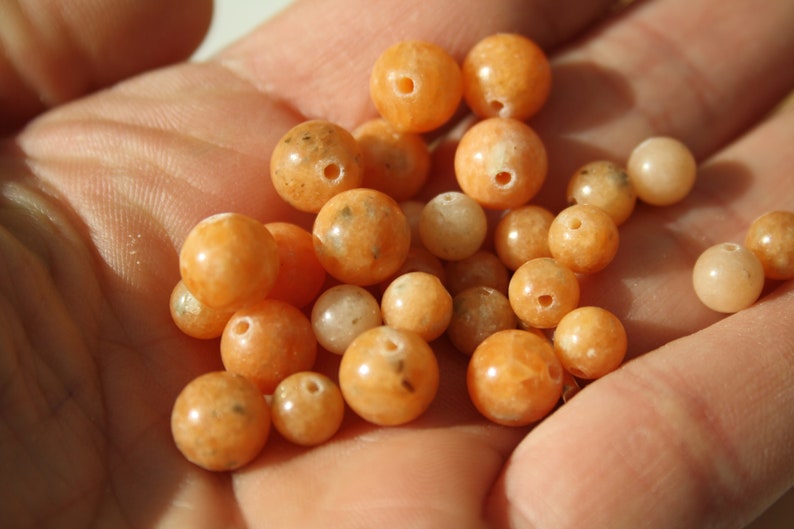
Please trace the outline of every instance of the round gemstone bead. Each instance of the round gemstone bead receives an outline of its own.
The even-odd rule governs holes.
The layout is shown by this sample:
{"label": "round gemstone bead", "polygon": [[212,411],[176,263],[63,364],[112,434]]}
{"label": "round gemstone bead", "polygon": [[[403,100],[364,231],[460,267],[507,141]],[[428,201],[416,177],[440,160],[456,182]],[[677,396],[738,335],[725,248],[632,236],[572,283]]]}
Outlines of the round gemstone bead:
{"label": "round gemstone bead", "polygon": [[452,315],[452,298],[437,276],[424,272],[417,271],[404,274],[394,279],[384,291],[381,302],[381,311],[384,323],[392,328],[411,331],[415,333],[428,342],[434,340],[443,334],[446,329]]}
{"label": "round gemstone bead", "polygon": [[563,370],[548,340],[523,330],[512,329],[498,332],[485,339],[472,354],[467,373],[467,386],[472,403],[487,418],[495,423],[510,426],[524,426],[538,421],[550,413],[558,403],[562,393]]}
{"label": "round gemstone bead", "polygon": [[419,417],[429,406],[435,397],[439,382],[439,369],[435,354],[426,341],[414,333],[381,326],[364,332],[355,339],[342,357],[339,370],[339,385],[346,402],[354,412],[369,422],[380,425],[398,425],[407,423]]}
{"label": "round gemstone bead", "polygon": [[547,155],[543,142],[530,126],[519,120],[503,118],[490,118],[477,123],[464,133],[455,152],[454,161],[455,175],[462,191],[488,209],[508,209],[523,206],[536,195],[545,181],[548,165]]}
{"label": "round gemstone bead", "polygon": [[583,379],[594,379],[599,378],[613,371],[622,363],[627,351],[627,338],[625,330],[619,318],[604,308],[592,306],[577,308],[566,314],[560,321],[554,332],[554,350],[564,369],[576,377]]}
{"label": "round gemstone bead", "polygon": [[285,222],[273,222],[265,225],[276,241],[278,248],[280,266],[278,275],[273,287],[268,295],[269,298],[285,301],[297,307],[304,307],[313,302],[326,280],[326,272],[315,255],[312,234],[305,229],[297,225]]}
{"label": "round gemstone bead", "polygon": [[501,33],[486,37],[473,46],[462,63],[463,91],[465,101],[474,114],[481,117],[498,117],[525,120],[534,115],[544,104],[548,98],[551,86],[551,70],[547,57],[537,44],[527,38],[517,34]]}
{"label": "round gemstone bead", "polygon": [[381,325],[382,319],[379,303],[375,297],[367,290],[362,287],[354,285],[336,285],[323,292],[316,300],[311,313],[311,322],[316,338],[321,346],[332,353],[341,355],[356,336],[367,330]]}
{"label": "round gemstone bead", "polygon": [[756,255],[764,268],[765,276],[771,279],[783,280],[794,278],[794,212],[788,211],[773,211],[762,215],[754,220],[749,227],[745,240],[745,246]]}
{"label": "round gemstone bead", "polygon": [[449,191],[440,194],[428,201],[423,210],[419,223],[419,234],[425,248],[433,254],[443,260],[459,260],[473,255],[483,245],[487,232],[487,218],[483,209],[475,200],[461,192]]}
{"label": "round gemstone bead", "polygon": [[493,239],[495,252],[506,266],[513,271],[529,260],[540,257],[551,257],[548,244],[548,232],[555,215],[547,209],[536,205],[527,205],[506,212],[499,220],[495,227]]}
{"label": "round gemstone bead", "polygon": [[570,179],[567,188],[567,198],[569,204],[586,204],[596,206],[605,211],[618,226],[627,220],[633,211],[636,203],[636,194],[625,170],[615,163],[603,160],[591,162],[579,168]]}
{"label": "round gemstone bead", "polygon": [[406,218],[396,201],[387,195],[376,190],[360,188],[343,192],[335,196],[327,202],[316,216],[313,229],[315,251],[319,260],[330,275],[342,282],[364,286],[373,285],[386,279],[396,272],[406,259],[410,245],[410,227]]}
{"label": "round gemstone bead", "polygon": [[177,396],[171,414],[171,429],[173,438],[178,449],[188,460],[201,467],[213,471],[225,471],[237,469],[252,461],[261,451],[269,436],[271,421],[269,408],[263,395],[253,383],[244,377],[224,371],[205,373],[189,382]]}
{"label": "round gemstone bead", "polygon": [[445,264],[446,285],[451,294],[454,295],[473,286],[488,286],[506,294],[509,282],[509,272],[498,256],[487,250],[480,249],[471,256],[458,261],[451,261]]}
{"label": "round gemstone bead", "polygon": [[648,204],[659,206],[668,206],[683,200],[689,193],[694,185],[697,172],[697,163],[691,151],[679,140],[668,137],[654,137],[641,142],[630,154],[627,164],[627,173],[639,199]]}
{"label": "round gemstone bead", "polygon": [[259,303],[239,310],[229,320],[221,338],[220,348],[223,365],[228,371],[240,374],[253,381],[263,394],[271,394],[280,381],[295,372],[309,370],[313,367],[316,357],[317,344],[310,321],[300,310],[280,300],[265,299]]}
{"label": "round gemstone bead", "polygon": [[180,250],[179,263],[181,277],[189,291],[204,304],[215,309],[233,310],[264,298],[271,290],[275,283],[279,269],[278,247],[271,233],[258,221],[240,213],[221,213],[203,219],[189,232]]}
{"label": "round gemstone bead", "polygon": [[172,319],[181,331],[191,337],[201,339],[211,339],[221,336],[223,329],[234,311],[212,309],[199,301],[189,291],[181,279],[171,292],[169,307]]}
{"label": "round gemstone bead", "polygon": [[555,327],[562,317],[579,305],[580,289],[577,277],[572,271],[551,258],[536,258],[525,263],[515,271],[509,283],[508,296],[511,306],[519,319],[534,328],[546,329]]}
{"label": "round gemstone bead", "polygon": [[708,248],[700,255],[695,263],[692,276],[695,293],[705,305],[715,311],[725,313],[735,313],[752,305],[761,294],[764,283],[764,272],[762,264],[752,252],[743,246],[735,243],[721,243]]}
{"label": "round gemstone bead", "polygon": [[459,65],[443,48],[431,43],[419,41],[404,41],[395,44],[385,50],[376,61],[373,66],[370,78],[370,96],[380,115],[399,129],[414,132],[425,132],[438,128],[447,122],[457,110],[462,98],[462,78]]}
{"label": "round gemstone bead", "polygon": [[550,253],[555,260],[577,273],[595,273],[605,268],[613,259],[619,247],[619,234],[618,229],[611,217],[598,207],[584,204],[576,204],[565,209],[558,214],[550,225],[548,239]]}
{"label": "round gemstone bead", "polygon": [[484,339],[498,331],[516,328],[517,320],[507,297],[498,290],[485,286],[473,286],[455,295],[453,299],[453,310],[452,317],[447,329],[447,335],[454,346],[464,354],[471,355],[476,348]]}
{"label": "round gemstone bead", "polygon": [[305,371],[289,375],[276,388],[273,394],[271,407],[273,427],[285,438],[293,443],[304,446],[318,445],[330,439],[339,429],[343,421],[345,406],[341,392],[338,387],[329,377],[316,372]]}

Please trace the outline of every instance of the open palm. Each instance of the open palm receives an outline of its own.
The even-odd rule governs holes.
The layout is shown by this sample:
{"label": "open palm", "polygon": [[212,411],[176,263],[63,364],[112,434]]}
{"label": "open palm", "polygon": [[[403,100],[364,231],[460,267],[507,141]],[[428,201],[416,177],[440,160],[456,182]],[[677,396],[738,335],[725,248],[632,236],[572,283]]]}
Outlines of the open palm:
{"label": "open palm", "polygon": [[[140,73],[187,55],[206,25],[209,7],[199,2],[71,2],[69,11],[45,0],[29,3],[0,2],[5,59],[0,65],[0,123],[8,137],[0,147],[0,510],[6,527],[336,527],[697,528],[742,526],[794,484],[794,292],[791,281],[770,286],[762,301],[747,310],[724,319],[699,305],[690,286],[690,268],[701,249],[724,240],[739,241],[752,218],[771,209],[794,209],[793,149],[794,112],[769,112],[794,86],[794,3],[784,2],[660,0],[641,3],[609,19],[611,1],[304,0],[207,64],[187,63]],[[533,123],[549,148],[551,173],[538,202],[559,210],[568,174],[584,163],[604,157],[623,161],[632,147],[649,135],[673,135],[690,145],[702,167],[690,198],[672,208],[640,207],[621,229],[621,250],[610,268],[583,281],[583,303],[605,306],[624,319],[633,360],[587,389],[534,429],[509,429],[486,423],[467,401],[464,378],[466,358],[440,345],[441,391],[425,417],[402,428],[374,428],[350,414],[335,440],[312,450],[294,448],[275,435],[256,462],[232,475],[207,473],[183,460],[170,439],[169,416],[174,397],[190,378],[220,366],[216,343],[186,339],[171,323],[166,303],[178,276],[177,249],[192,224],[211,213],[236,210],[266,221],[311,222],[282,204],[267,179],[270,150],[284,131],[305,118],[325,118],[350,128],[374,116],[367,89],[368,70],[380,51],[399,39],[433,40],[460,58],[475,41],[497,31],[522,31],[549,49],[555,67],[553,97]],[[446,152],[438,152],[438,179],[444,178]],[[334,373],[336,359],[324,358],[318,367]]]}

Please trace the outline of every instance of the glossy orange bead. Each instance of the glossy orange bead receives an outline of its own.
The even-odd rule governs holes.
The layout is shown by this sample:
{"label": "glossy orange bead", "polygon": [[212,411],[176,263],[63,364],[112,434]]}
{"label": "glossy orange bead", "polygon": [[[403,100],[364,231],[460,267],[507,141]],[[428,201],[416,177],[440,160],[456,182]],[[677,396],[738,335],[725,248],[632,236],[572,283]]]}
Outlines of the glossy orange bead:
{"label": "glossy orange bead", "polygon": [[794,212],[788,211],[771,211],[760,216],[751,223],[745,238],[745,246],[756,255],[764,269],[765,276],[771,279],[783,280],[794,278]]}
{"label": "glossy orange bead", "polygon": [[316,213],[328,199],[342,191],[359,187],[363,180],[363,157],[360,147],[350,132],[338,125],[324,120],[311,120],[300,123],[284,134],[273,150],[270,163],[270,174],[275,190],[287,202],[298,210]]}
{"label": "glossy orange bead", "polygon": [[380,425],[398,425],[408,423],[423,414],[433,401],[438,390],[439,378],[438,364],[434,353],[426,341],[414,333],[381,326],[364,332],[355,339],[342,357],[339,370],[339,385],[346,402],[354,412],[369,422]]}
{"label": "glossy orange bead", "polygon": [[313,302],[320,291],[326,279],[326,273],[315,253],[312,234],[302,227],[286,222],[273,222],[265,225],[276,241],[278,248],[280,266],[278,275],[273,287],[267,297],[273,299],[279,299],[300,308],[308,305]]}
{"label": "glossy orange bead", "polygon": [[313,366],[316,358],[317,344],[310,321],[300,310],[289,304],[278,300],[266,299],[257,304],[237,311],[228,322],[221,338],[220,348],[223,365],[228,371],[240,374],[253,381],[264,394],[271,394],[280,381],[296,372],[310,370]]}
{"label": "glossy orange bead", "polygon": [[610,161],[601,160],[588,163],[578,169],[569,181],[567,189],[568,204],[586,204],[596,206],[605,211],[618,226],[627,220],[633,212],[636,202],[636,194],[624,168]]}
{"label": "glossy orange bead", "polygon": [[271,423],[270,411],[263,395],[253,383],[244,377],[223,371],[201,375],[187,384],[176,398],[171,415],[171,429],[173,438],[178,449],[189,461],[205,469],[215,471],[225,471],[237,469],[252,461],[262,450],[269,436]]}
{"label": "glossy orange bead", "polygon": [[482,248],[469,257],[456,261],[447,262],[445,266],[446,285],[451,294],[455,295],[473,286],[487,286],[506,294],[510,276],[509,271],[496,254]]}
{"label": "glossy orange bead", "polygon": [[555,330],[553,340],[555,353],[566,371],[581,379],[594,379],[599,378],[615,370],[624,360],[627,349],[627,338],[625,330],[619,318],[607,310],[600,307],[587,306],[574,309],[562,318]]}
{"label": "glossy orange bead", "polygon": [[488,209],[509,209],[523,206],[534,197],[541,188],[546,178],[548,163],[545,146],[540,138],[528,124],[518,120],[503,118],[490,118],[477,123],[464,133],[455,152],[454,167],[456,177],[462,191]]}
{"label": "glossy orange bead", "polygon": [[578,279],[572,271],[551,258],[536,258],[525,263],[515,271],[510,281],[508,292],[508,298],[518,318],[530,326],[540,329],[554,328],[563,316],[578,306],[580,291]]}
{"label": "glossy orange bead", "polygon": [[555,216],[552,212],[543,207],[535,205],[526,205],[506,212],[499,220],[495,226],[493,239],[495,252],[503,263],[511,270],[515,270],[524,263],[534,258],[551,256],[548,244],[548,236],[549,228]]}
{"label": "glossy orange bead", "polygon": [[696,294],[703,304],[715,311],[723,313],[735,313],[748,307],[756,301],[762,292],[764,284],[764,269],[755,254],[743,246],[735,243],[720,243],[707,248],[696,260],[692,273],[693,286]]}
{"label": "glossy orange bead", "polygon": [[459,65],[442,47],[431,43],[419,41],[404,41],[395,44],[385,50],[376,61],[372,69],[370,79],[370,96],[380,115],[401,130],[416,132],[426,132],[442,126],[454,115],[462,99],[462,78]]}
{"label": "glossy orange bead", "polygon": [[487,234],[488,223],[484,210],[475,200],[461,192],[449,191],[437,195],[426,203],[419,221],[419,233],[424,247],[434,255],[443,260],[459,260],[473,255],[482,245]]}
{"label": "glossy orange bead", "polygon": [[169,305],[172,318],[174,322],[181,331],[192,337],[200,339],[210,339],[220,337],[226,324],[234,311],[229,310],[219,310],[211,308],[202,303],[191,294],[181,279],[172,291]]}
{"label": "glossy orange bead", "polygon": [[679,140],[668,137],[653,137],[646,140],[635,147],[630,154],[627,163],[627,173],[638,198],[648,204],[659,206],[668,206],[681,201],[687,196],[693,187],[697,176],[697,163],[691,151]]}
{"label": "glossy orange bead", "polygon": [[356,336],[367,330],[381,325],[382,317],[378,300],[367,290],[360,286],[344,284],[334,286],[325,291],[317,298],[312,309],[311,318],[312,327],[319,344],[332,353],[342,355]]}
{"label": "glossy orange bead", "polygon": [[343,397],[338,387],[329,377],[316,372],[304,371],[293,374],[281,381],[274,391],[271,405],[273,426],[283,437],[293,443],[304,446],[318,445],[330,439],[339,429],[343,421],[345,406]]}
{"label": "glossy orange bead", "polygon": [[471,355],[476,348],[486,338],[496,332],[507,329],[515,329],[517,324],[517,318],[510,305],[508,298],[498,290],[485,286],[474,286],[463,291],[454,296],[452,317],[447,328],[447,335],[454,346],[464,354]]}
{"label": "glossy orange bead", "polygon": [[525,120],[534,115],[547,101],[551,87],[551,70],[549,62],[544,52],[535,42],[518,34],[500,33],[486,37],[474,45],[465,58],[462,64],[464,99],[473,113],[481,117],[498,117]]}
{"label": "glossy orange bead", "polygon": [[428,342],[436,339],[444,333],[452,316],[452,297],[436,276],[425,272],[416,272],[405,273],[393,280],[384,291],[381,301],[381,311],[384,323],[389,326],[396,329],[412,331]]}
{"label": "glossy orange bead", "polygon": [[576,273],[594,273],[603,269],[615,258],[619,245],[619,234],[618,229],[611,217],[601,209],[593,205],[577,204],[560,211],[549,227],[549,249],[553,258]]}
{"label": "glossy orange bead", "polygon": [[245,215],[237,213],[221,213],[209,217],[199,222],[188,234],[180,250],[179,263],[181,277],[189,291],[201,302],[212,308],[233,310],[262,299],[271,291],[279,271],[278,247],[274,238],[262,223]]}
{"label": "glossy orange bead", "polygon": [[563,370],[549,342],[528,331],[513,329],[497,332],[484,340],[472,354],[467,371],[467,385],[471,401],[483,416],[496,423],[508,426],[524,426],[541,420],[555,408],[562,394]]}
{"label": "glossy orange bead", "polygon": [[318,259],[329,274],[341,282],[365,286],[372,285],[384,280],[396,272],[406,259],[410,245],[410,227],[406,218],[396,201],[381,191],[361,188],[340,193],[326,203],[316,217],[313,228],[314,246]]}

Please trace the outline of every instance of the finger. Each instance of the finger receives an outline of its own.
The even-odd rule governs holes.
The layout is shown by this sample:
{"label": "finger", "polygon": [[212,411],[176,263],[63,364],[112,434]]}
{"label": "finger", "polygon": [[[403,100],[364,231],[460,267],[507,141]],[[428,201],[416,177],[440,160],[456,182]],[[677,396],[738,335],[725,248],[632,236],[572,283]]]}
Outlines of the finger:
{"label": "finger", "polygon": [[5,0],[0,3],[0,118],[0,133],[9,132],[43,109],[51,107],[141,71],[185,58],[199,42],[207,28],[211,12],[211,2],[207,0],[170,2],[121,0],[95,1],[80,0],[66,3],[53,0],[39,0],[23,2]]}

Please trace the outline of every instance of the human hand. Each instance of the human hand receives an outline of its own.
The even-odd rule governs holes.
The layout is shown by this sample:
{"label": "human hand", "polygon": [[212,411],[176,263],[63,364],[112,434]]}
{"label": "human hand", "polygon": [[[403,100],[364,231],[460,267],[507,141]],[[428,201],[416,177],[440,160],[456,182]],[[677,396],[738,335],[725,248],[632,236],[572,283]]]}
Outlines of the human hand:
{"label": "human hand", "polygon": [[[188,63],[134,77],[112,88],[51,109],[15,132],[0,146],[0,265],[0,400],[3,418],[0,434],[0,509],[8,526],[105,527],[529,527],[690,528],[742,526],[794,483],[794,324],[794,293],[791,281],[774,285],[755,306],[725,318],[698,303],[690,284],[691,267],[700,250],[721,240],[740,240],[753,217],[773,209],[794,209],[790,143],[794,115],[790,107],[769,117],[769,109],[793,87],[794,15],[790,2],[770,3],[662,0],[644,2],[609,23],[601,19],[611,1],[544,2],[451,0],[389,2],[304,0],[207,64]],[[236,210],[263,220],[311,221],[289,209],[273,192],[266,175],[270,151],[283,132],[306,117],[322,117],[350,128],[375,115],[367,93],[368,70],[381,51],[397,40],[419,38],[439,43],[459,58],[480,38],[498,31],[522,31],[550,50],[555,66],[552,98],[533,122],[549,149],[551,173],[537,202],[559,210],[567,177],[581,164],[600,158],[625,159],[631,148],[649,135],[673,135],[689,145],[702,165],[694,191],[685,202],[670,208],[640,207],[621,229],[621,248],[613,264],[583,282],[583,303],[605,306],[620,316],[629,334],[631,362],[588,387],[536,427],[512,429],[489,424],[470,406],[465,388],[466,358],[439,343],[442,382],[437,400],[420,420],[397,429],[372,427],[350,414],[332,442],[306,451],[272,436],[260,458],[234,474],[210,474],[183,460],[170,439],[169,418],[174,396],[193,376],[220,367],[216,343],[191,341],[175,328],[168,313],[168,295],[178,276],[177,250],[191,225],[211,213]],[[72,23],[73,49],[91,49],[91,68],[72,58],[42,63],[32,84],[54,104],[184,55],[199,35],[208,13],[191,1],[192,17],[172,3],[107,1],[113,22]],[[33,105],[3,105],[3,124],[39,110]],[[33,101],[3,75],[4,101]],[[113,41],[124,31],[82,32],[94,28],[145,27],[143,35]],[[336,358],[322,358],[318,367],[333,374]],[[439,181],[443,181],[445,151],[438,152]],[[60,88],[66,71],[72,89]],[[17,54],[16,68],[30,64]]]}

